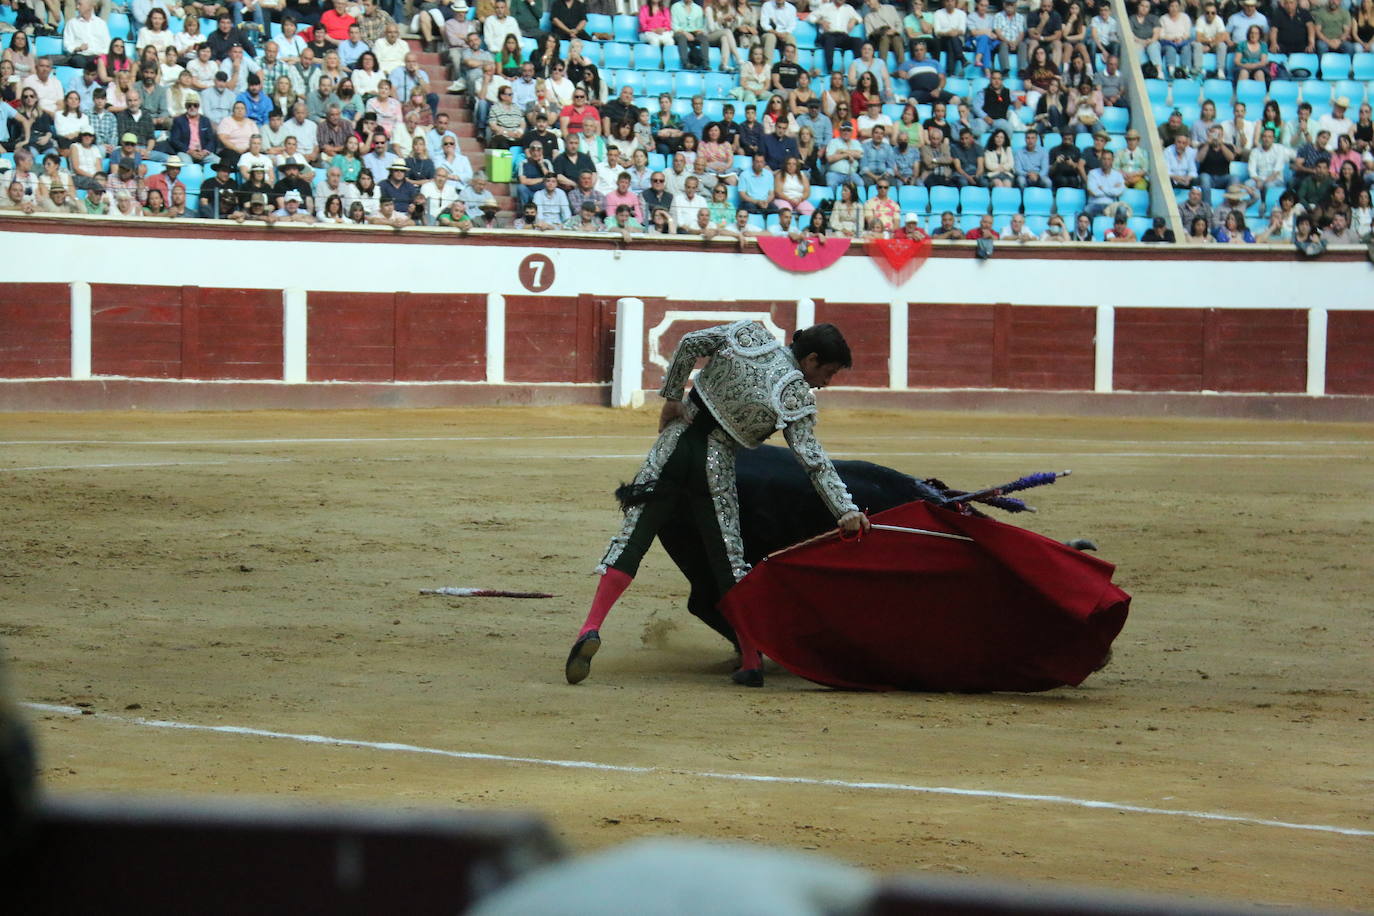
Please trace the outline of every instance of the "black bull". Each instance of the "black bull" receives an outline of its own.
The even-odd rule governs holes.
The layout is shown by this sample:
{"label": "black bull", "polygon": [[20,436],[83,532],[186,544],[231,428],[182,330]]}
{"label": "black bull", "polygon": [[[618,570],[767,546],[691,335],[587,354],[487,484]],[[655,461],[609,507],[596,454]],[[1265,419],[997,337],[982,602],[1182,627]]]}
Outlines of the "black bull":
{"label": "black bull", "polygon": [[[834,528],[835,521],[815,491],[807,475],[788,448],[763,446],[738,452],[737,485],[745,559],[751,564],[778,550]],[[660,530],[659,541],[690,583],[689,611],[734,644],[734,631],[716,607],[719,596],[699,534],[691,521],[690,512],[683,511]],[[877,512],[920,499],[939,500],[941,491],[909,475],[887,467],[863,461],[835,461],[835,466],[858,506],[866,512]]]}

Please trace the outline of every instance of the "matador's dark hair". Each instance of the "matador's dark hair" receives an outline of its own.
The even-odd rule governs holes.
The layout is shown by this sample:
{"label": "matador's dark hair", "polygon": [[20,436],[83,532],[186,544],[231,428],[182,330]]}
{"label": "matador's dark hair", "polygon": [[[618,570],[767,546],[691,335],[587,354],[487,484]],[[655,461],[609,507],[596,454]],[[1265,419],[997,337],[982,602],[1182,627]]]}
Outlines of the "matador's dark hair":
{"label": "matador's dark hair", "polygon": [[822,364],[836,363],[846,370],[852,366],[852,358],[850,349],[841,332],[833,324],[823,323],[795,332],[790,346],[794,356],[799,360],[812,353],[816,354]]}

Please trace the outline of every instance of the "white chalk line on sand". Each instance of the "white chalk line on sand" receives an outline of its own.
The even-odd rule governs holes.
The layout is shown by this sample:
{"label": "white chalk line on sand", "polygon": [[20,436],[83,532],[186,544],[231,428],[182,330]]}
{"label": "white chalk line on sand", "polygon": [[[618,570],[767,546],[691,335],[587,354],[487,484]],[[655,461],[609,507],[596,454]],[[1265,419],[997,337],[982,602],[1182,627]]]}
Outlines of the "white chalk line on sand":
{"label": "white chalk line on sand", "polygon": [[195,461],[139,462],[125,462],[92,464],[0,467],[0,473],[68,470],[146,468],[161,468],[195,466],[220,466],[235,464],[292,463],[295,459],[283,458],[265,458]]}
{"label": "white chalk line on sand", "polygon": [[[1264,460],[1289,459],[1296,457],[1288,454],[1264,454],[1156,452],[1011,452],[905,451],[851,452],[840,450],[831,453],[837,458],[926,457],[969,458],[1010,458],[1028,460],[1066,459],[1072,461],[1112,458],[1151,458]],[[424,462],[432,465],[433,459],[420,457],[410,458],[366,457],[351,455],[339,458],[238,458],[202,461],[142,462],[0,467],[0,473],[55,471],[223,466],[246,464],[319,463],[342,462],[355,463],[380,462]],[[548,454],[497,454],[460,456],[464,462],[487,460],[501,461],[636,460],[643,459],[643,452],[630,453]],[[1369,456],[1348,454],[1301,455],[1302,460],[1364,460]]]}
{"label": "white chalk line on sand", "polygon": [[[107,439],[0,440],[0,447],[19,446],[151,446],[160,447],[238,445],[305,445],[434,442],[493,442],[603,440],[648,440],[643,433],[629,434],[543,435],[513,436],[430,436],[235,438],[163,440]],[[1303,448],[1322,446],[1374,447],[1374,438],[1367,441],[1346,439],[1340,440],[1295,439],[1291,440],[1206,439],[1144,440],[1111,439],[1115,445],[1208,446],[1269,446]],[[866,441],[899,441],[1050,442],[1062,445],[1094,445],[1102,440],[1070,439],[1063,437],[1000,435],[936,434],[917,431],[907,434],[888,434],[834,437],[840,439],[860,438]]]}
{"label": "white chalk line on sand", "polygon": [[1374,837],[1374,830],[1293,822],[1215,812],[1171,809],[1054,795],[894,783],[685,770],[652,766],[615,765],[591,761],[565,760],[442,749],[396,742],[380,742],[274,731],[243,726],[218,726],[94,713],[75,707],[37,703],[24,703],[27,707],[38,711],[71,716],[92,715],[99,719],[150,728],[217,733],[292,741],[311,744],[434,756],[446,758],[644,775],[659,773],[707,780],[941,795],[1048,804],[1131,813],[1176,817],[1360,837]]}

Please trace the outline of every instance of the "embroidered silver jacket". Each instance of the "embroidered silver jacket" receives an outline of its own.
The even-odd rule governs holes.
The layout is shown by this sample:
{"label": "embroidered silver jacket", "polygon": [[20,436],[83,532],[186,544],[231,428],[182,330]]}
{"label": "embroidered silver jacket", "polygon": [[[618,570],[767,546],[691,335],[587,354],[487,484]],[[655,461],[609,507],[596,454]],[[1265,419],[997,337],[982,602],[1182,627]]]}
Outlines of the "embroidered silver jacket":
{"label": "embroidered silver jacket", "polygon": [[833,516],[837,518],[857,508],[814,433],[817,409],[815,398],[790,349],[779,343],[759,322],[741,321],[688,333],[682,338],[673,356],[660,395],[671,400],[682,400],[686,383],[697,358],[709,357],[709,361],[698,375],[693,386],[724,431],[740,445],[754,449],[779,429]]}

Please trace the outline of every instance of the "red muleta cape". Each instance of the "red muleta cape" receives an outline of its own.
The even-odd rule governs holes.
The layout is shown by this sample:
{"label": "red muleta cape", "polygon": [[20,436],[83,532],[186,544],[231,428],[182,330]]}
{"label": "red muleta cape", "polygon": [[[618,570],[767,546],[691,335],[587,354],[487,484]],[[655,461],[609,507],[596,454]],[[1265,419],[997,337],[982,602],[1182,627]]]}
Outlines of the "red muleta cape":
{"label": "red muleta cape", "polygon": [[1078,684],[1099,667],[1126,620],[1131,597],[1110,582],[1115,566],[1038,534],[990,519],[966,516],[915,501],[872,516],[874,523],[962,535],[972,541],[875,529],[856,541],[830,537],[789,548],[764,560],[723,597],[720,608],[733,626],[752,640],[760,651],[797,675],[827,686],[862,690],[985,691],[1037,691]]}

